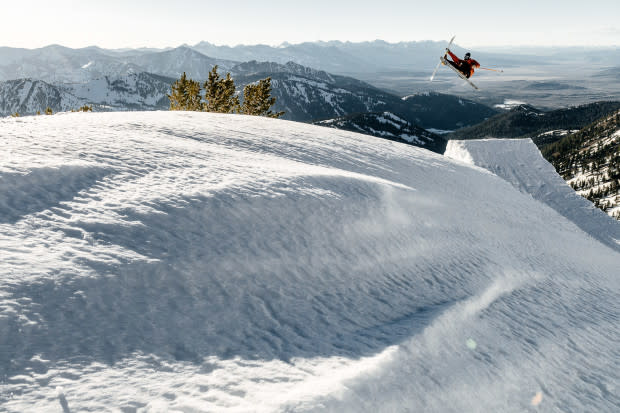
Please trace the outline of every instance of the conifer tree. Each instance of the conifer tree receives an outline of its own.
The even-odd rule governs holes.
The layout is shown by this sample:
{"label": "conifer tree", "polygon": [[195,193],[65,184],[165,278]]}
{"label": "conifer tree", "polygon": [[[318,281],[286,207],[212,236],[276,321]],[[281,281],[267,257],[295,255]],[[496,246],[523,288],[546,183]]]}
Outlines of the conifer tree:
{"label": "conifer tree", "polygon": [[222,79],[217,71],[219,66],[215,65],[209,74],[208,79],[204,84],[205,94],[203,99],[200,94],[201,90],[200,83],[188,78],[185,72],[171,87],[171,93],[168,97],[170,101],[170,110],[204,111],[222,113],[240,113],[277,118],[282,116],[285,112],[271,112],[271,108],[275,103],[276,99],[271,96],[271,78],[263,79],[254,84],[248,85],[244,88],[244,102],[242,107],[237,96],[234,81],[229,73]]}
{"label": "conifer tree", "polygon": [[209,75],[208,80],[204,83],[205,93],[205,99],[204,110],[208,112],[229,113],[234,113],[239,110],[239,100],[235,93],[235,84],[229,73],[227,73],[226,78],[222,79],[217,72],[218,65],[215,65]]}
{"label": "conifer tree", "polygon": [[186,92],[187,86],[187,77],[184,71],[181,78],[176,81],[171,87],[171,94],[167,95],[170,101],[170,110],[183,110],[184,104],[184,97]]}
{"label": "conifer tree", "polygon": [[47,115],[51,115],[53,114],[53,110],[48,106],[45,111],[46,116]]}
{"label": "conifer tree", "polygon": [[170,110],[182,110],[197,111],[202,110],[202,99],[200,95],[200,86],[199,82],[187,78],[185,71],[179,80],[178,80],[171,86],[171,93],[168,97],[170,101]]}
{"label": "conifer tree", "polygon": [[276,98],[271,96],[271,79],[269,76],[268,78],[259,80],[258,83],[250,84],[245,86],[243,104],[241,108],[241,113],[249,115],[270,117],[275,118],[280,118],[285,112],[273,112],[269,109],[275,104]]}
{"label": "conifer tree", "polygon": [[188,82],[185,95],[185,110],[192,111],[201,111],[203,108],[200,83],[189,78]]}

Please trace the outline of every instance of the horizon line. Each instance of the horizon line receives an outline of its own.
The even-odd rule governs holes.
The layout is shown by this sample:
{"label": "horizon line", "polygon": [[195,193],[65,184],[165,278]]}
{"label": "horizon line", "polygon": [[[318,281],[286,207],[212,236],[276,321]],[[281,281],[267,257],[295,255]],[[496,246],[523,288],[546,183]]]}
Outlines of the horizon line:
{"label": "horizon line", "polygon": [[[182,47],[195,47],[203,43],[206,43],[215,47],[227,47],[231,48],[244,47],[253,47],[264,46],[274,48],[281,48],[306,44],[325,44],[332,43],[353,44],[374,43],[381,42],[392,45],[418,43],[448,43],[448,39],[438,40],[425,39],[423,40],[412,40],[390,41],[380,39],[355,41],[334,39],[332,40],[310,40],[295,42],[284,41],[279,43],[258,43],[250,44],[244,43],[232,44],[219,44],[206,40],[202,40],[192,45],[186,42],[175,46],[144,46],[106,47],[93,44],[85,46],[76,47],[66,46],[60,43],[51,43],[43,46],[35,47],[21,47],[5,45],[0,45],[1,48],[32,50],[37,50],[52,47],[61,47],[75,50],[92,48],[96,48],[104,50],[117,51],[140,50],[146,49],[157,50],[167,50],[176,49]],[[618,48],[620,44],[611,44],[607,45],[597,44],[588,45],[572,44],[561,45],[549,44],[542,44],[538,45],[528,44],[480,44],[478,45],[468,45],[468,48],[482,49],[485,48],[498,50],[502,48],[515,49],[548,49],[555,48],[559,49],[574,48],[595,49]]]}

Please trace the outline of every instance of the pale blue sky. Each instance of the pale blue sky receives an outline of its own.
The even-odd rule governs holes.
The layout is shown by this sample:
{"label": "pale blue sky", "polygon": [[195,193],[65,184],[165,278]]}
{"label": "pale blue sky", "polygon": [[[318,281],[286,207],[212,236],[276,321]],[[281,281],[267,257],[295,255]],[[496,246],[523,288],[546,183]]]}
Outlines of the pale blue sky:
{"label": "pale blue sky", "polygon": [[302,4],[281,0],[259,2],[240,0],[234,2],[187,0],[183,2],[156,0],[110,0],[104,1],[82,0],[30,0],[23,2],[3,1],[3,21],[0,25],[0,46],[35,48],[50,44],[60,44],[71,47],[95,45],[108,48],[139,47],[163,47],[193,44],[203,40],[220,45],[297,43],[305,41],[326,40],[359,41],[381,39],[391,42],[448,39],[453,34],[458,34],[459,44],[471,47],[507,45],[511,46],[532,45],[620,45],[620,0],[523,0],[507,2],[503,0],[480,0],[469,2],[449,0],[435,1],[306,0]]}

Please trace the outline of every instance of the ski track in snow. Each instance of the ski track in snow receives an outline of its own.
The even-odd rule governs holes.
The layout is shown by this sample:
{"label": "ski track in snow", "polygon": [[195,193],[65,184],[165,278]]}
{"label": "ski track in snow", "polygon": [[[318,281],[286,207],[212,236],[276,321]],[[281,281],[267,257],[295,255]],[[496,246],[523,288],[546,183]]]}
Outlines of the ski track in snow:
{"label": "ski track in snow", "polygon": [[[493,174],[412,146],[344,131],[272,119],[199,113],[152,112],[148,113],[80,113],[0,120],[0,394],[0,411],[245,412],[304,411],[534,411],[537,403],[545,411],[617,411],[619,407],[618,305],[620,254],[589,237],[570,220]],[[529,165],[505,163],[515,177]],[[474,161],[477,152],[460,148]]]}

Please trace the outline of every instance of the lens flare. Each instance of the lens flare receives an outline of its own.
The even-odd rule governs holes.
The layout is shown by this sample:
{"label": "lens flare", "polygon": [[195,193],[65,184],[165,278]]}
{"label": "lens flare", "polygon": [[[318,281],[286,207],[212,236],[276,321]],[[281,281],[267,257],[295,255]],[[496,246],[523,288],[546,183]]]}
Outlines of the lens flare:
{"label": "lens flare", "polygon": [[470,338],[466,341],[466,343],[467,347],[471,350],[475,350],[477,348],[477,344],[476,341]]}
{"label": "lens flare", "polygon": [[538,391],[536,394],[532,399],[531,401],[531,405],[535,407],[536,406],[537,406],[542,402],[543,396],[542,392]]}

